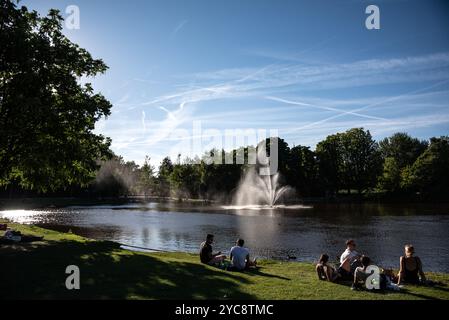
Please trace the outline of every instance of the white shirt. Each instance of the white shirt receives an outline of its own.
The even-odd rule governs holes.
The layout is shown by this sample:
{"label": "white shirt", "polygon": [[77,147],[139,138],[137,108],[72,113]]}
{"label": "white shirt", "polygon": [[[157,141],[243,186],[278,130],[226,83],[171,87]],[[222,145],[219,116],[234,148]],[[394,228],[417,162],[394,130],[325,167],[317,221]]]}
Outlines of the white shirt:
{"label": "white shirt", "polygon": [[340,258],[340,264],[343,264],[344,260],[349,257],[352,261],[358,255],[357,251],[353,250],[346,249],[342,254]]}
{"label": "white shirt", "polygon": [[249,254],[249,250],[246,248],[238,246],[234,246],[233,248],[232,246],[230,253],[232,256],[232,263],[234,267],[240,270],[241,270],[245,269],[246,265],[246,258]]}

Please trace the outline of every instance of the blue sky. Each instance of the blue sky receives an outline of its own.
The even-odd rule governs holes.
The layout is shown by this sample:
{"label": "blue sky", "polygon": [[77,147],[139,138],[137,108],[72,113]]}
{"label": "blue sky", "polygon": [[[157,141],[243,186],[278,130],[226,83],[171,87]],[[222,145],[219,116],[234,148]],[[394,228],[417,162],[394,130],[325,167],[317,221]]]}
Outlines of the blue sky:
{"label": "blue sky", "polygon": [[[400,130],[423,139],[449,134],[449,6],[448,1],[272,1],[260,0],[172,1],[41,0],[20,2],[42,13],[55,7],[64,12],[67,5],[77,5],[80,10],[80,30],[64,30],[69,38],[92,53],[94,57],[103,59],[110,68],[107,73],[89,81],[113,103],[111,116],[99,122],[95,131],[113,138],[112,150],[126,159],[142,163],[147,154],[155,165],[165,156],[180,153],[184,156],[199,153],[218,143],[217,136],[229,130],[276,130],[291,146],[300,144],[313,147],[327,135],[354,127],[365,127],[377,140]],[[380,30],[366,30],[365,25],[365,9],[370,3],[380,7]],[[201,137],[201,148],[192,147],[191,136]],[[202,130],[199,136],[192,128],[200,124]]]}

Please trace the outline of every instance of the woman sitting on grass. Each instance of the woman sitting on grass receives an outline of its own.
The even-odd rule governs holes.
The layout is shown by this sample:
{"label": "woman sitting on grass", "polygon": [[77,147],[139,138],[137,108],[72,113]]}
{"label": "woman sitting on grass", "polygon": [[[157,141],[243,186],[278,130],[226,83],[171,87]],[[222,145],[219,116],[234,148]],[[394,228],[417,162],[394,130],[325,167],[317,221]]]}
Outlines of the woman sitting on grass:
{"label": "woman sitting on grass", "polygon": [[335,282],[340,278],[340,274],[338,272],[333,266],[328,263],[329,257],[327,254],[322,254],[320,257],[319,262],[316,266],[316,271],[319,279],[322,280],[333,282]]}
{"label": "woman sitting on grass", "polygon": [[415,284],[426,283],[426,278],[422,268],[422,264],[420,258],[414,255],[414,247],[410,244],[405,245],[405,246],[405,255],[400,257],[400,269],[398,277],[399,277],[398,282],[398,286],[402,283]]}

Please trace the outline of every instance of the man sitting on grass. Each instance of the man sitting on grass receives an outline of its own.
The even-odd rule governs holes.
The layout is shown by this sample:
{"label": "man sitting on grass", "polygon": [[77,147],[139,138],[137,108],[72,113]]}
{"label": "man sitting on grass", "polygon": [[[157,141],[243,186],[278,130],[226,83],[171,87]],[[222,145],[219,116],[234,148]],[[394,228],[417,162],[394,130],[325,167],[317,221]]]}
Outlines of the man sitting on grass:
{"label": "man sitting on grass", "polygon": [[201,244],[200,249],[200,259],[202,263],[210,265],[218,265],[226,259],[226,255],[222,255],[221,252],[220,252],[213,254],[213,250],[211,245],[214,241],[214,235],[210,234],[208,234],[206,238],[206,241]]}
{"label": "man sitting on grass", "polygon": [[230,258],[232,262],[232,265],[231,270],[233,269],[241,271],[247,269],[251,267],[256,267],[257,262],[255,258],[253,261],[250,260],[249,251],[248,249],[243,247],[244,243],[244,239],[238,239],[236,242],[236,246],[232,247],[230,253]]}
{"label": "man sitting on grass", "polygon": [[346,241],[346,250],[342,254],[340,258],[340,266],[338,270],[339,274],[341,275],[344,280],[351,280],[353,276],[355,267],[359,266],[358,261],[360,257],[359,253],[355,249],[356,245],[354,240],[351,239]]}

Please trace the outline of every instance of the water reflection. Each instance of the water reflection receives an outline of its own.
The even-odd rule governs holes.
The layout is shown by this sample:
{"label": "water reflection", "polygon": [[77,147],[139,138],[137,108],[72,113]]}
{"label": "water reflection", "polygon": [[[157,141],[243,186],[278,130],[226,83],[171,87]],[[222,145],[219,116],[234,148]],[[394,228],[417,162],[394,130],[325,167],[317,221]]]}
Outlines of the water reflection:
{"label": "water reflection", "polygon": [[242,237],[255,256],[284,259],[289,255],[295,256],[301,261],[315,261],[320,253],[327,252],[333,260],[344,248],[344,241],[348,238],[355,238],[360,251],[369,255],[379,264],[386,267],[397,267],[404,243],[413,243],[427,270],[449,272],[449,208],[444,206],[415,205],[409,206],[368,204],[364,205],[314,205],[310,208],[263,210],[230,210],[202,204],[153,203],[131,203],[123,205],[80,206],[48,210],[20,210],[0,212],[0,216],[22,223],[31,223],[66,232],[70,230],[74,233],[99,240],[111,240],[135,246],[164,250],[196,252],[206,233],[212,233],[216,235],[215,249],[227,253],[237,238]]}

